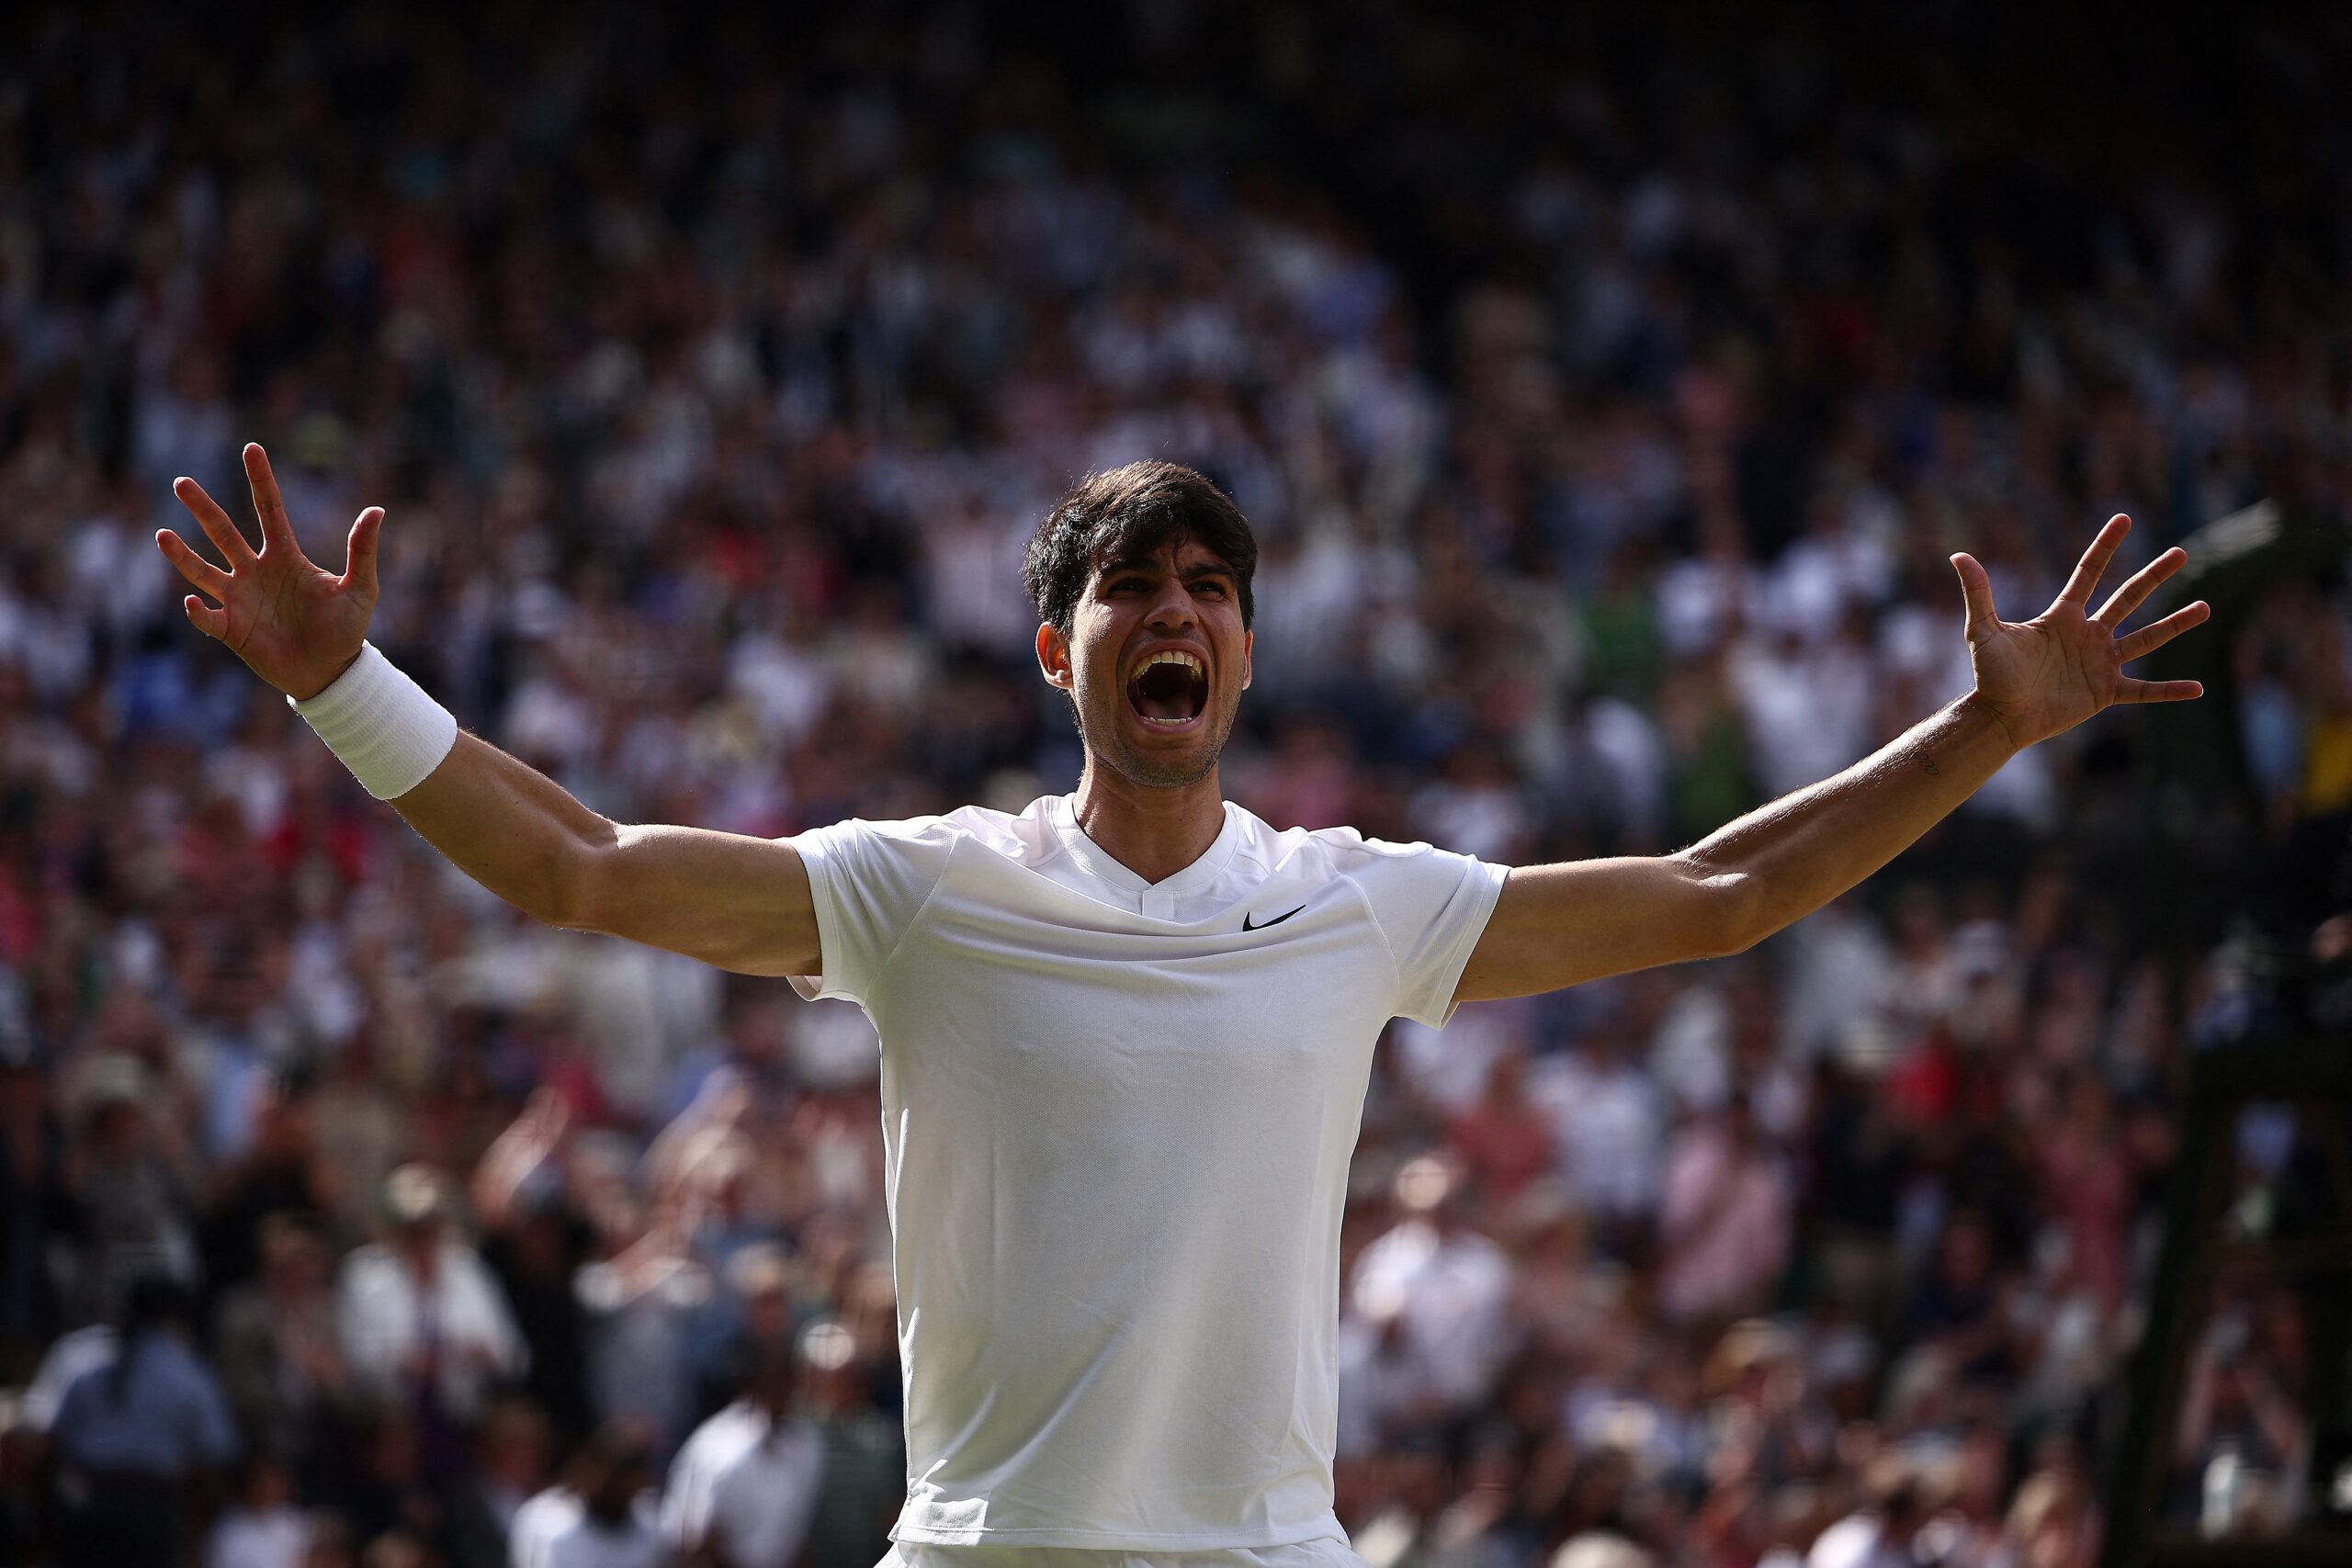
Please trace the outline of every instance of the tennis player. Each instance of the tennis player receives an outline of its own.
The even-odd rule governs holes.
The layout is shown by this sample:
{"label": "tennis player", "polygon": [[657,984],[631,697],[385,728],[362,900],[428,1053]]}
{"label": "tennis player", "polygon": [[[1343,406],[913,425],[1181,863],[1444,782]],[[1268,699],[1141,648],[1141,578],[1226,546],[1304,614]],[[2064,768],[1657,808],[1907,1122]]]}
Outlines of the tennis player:
{"label": "tennis player", "polygon": [[2092,610],[2088,604],[2130,524],[2111,518],[2046,613],[2023,624],[1999,620],[1983,566],[1955,555],[1976,687],[1871,756],[1674,854],[1505,869],[1427,845],[1372,841],[1347,829],[1278,831],[1221,796],[1217,761],[1251,675],[1253,539],[1245,519],[1207,479],[1176,465],[1142,462],[1080,482],[1037,526],[1026,556],[1041,676],[1070,699],[1086,753],[1078,790],[1010,815],[974,807],[910,821],[847,821],[774,842],[684,827],[617,825],[475,736],[363,640],[376,596],[380,508],[358,515],[340,577],[303,558],[260,446],[244,448],[260,547],[190,479],[175,485],[222,563],[163,531],[157,544],[194,588],[187,615],[280,691],[371,792],[482,886],[550,925],[618,935],[862,1005],[877,1026],[909,1452],[908,1495],[887,1562],[923,1568],[1359,1564],[1332,1509],[1339,1241],[1346,1179],[1376,1038],[1395,1016],[1441,1025],[1459,1001],[1523,996],[1642,967],[1738,953],[1840,895],[1917,839],[2019,750],[2116,704],[2193,699],[2196,682],[2132,680],[2121,668],[2207,617],[2200,602],[2127,635],[2122,623],[2186,558],[2168,549]]}

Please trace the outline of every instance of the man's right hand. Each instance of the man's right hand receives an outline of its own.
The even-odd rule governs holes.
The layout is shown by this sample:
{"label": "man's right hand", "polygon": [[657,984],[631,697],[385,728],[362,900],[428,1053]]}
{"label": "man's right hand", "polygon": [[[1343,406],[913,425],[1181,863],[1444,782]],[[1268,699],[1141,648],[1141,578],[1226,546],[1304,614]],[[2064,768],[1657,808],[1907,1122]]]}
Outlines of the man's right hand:
{"label": "man's right hand", "polygon": [[[438,766],[390,804],[420,836],[487,889],[547,924],[625,937],[745,974],[782,976],[818,974],[822,955],[808,872],[791,843],[683,827],[620,826],[582,804],[553,781],[480,739],[461,731]],[[174,490],[229,565],[225,571],[167,530],[156,536],[162,552],[201,594],[186,597],[187,614],[198,629],[228,645],[265,681],[299,700],[314,696],[337,679],[359,656],[378,591],[376,560],[381,508],[363,510],[349,532],[346,572],[336,578],[306,559],[294,536],[263,449],[249,444],[243,452],[264,542],[256,553],[231,518],[191,479],[177,479]]]}
{"label": "man's right hand", "polygon": [[361,651],[378,592],[377,547],[383,509],[365,508],[352,525],[347,541],[347,570],[338,578],[304,557],[288,521],[265,452],[258,444],[247,444],[243,456],[262,534],[262,549],[254,552],[236,523],[191,478],[177,479],[173,490],[229,565],[225,572],[169,529],[157,532],[157,547],[183,577],[218,607],[191,593],[183,603],[189,619],[199,630],[227,645],[262,679],[298,700],[314,696],[346,671]]}

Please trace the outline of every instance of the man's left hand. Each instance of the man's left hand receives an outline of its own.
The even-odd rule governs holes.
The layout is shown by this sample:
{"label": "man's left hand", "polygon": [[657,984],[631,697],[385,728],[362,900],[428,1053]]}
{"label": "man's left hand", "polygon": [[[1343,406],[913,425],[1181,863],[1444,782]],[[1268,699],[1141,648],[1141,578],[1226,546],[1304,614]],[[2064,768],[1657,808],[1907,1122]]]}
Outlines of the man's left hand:
{"label": "man's left hand", "polygon": [[2185,701],[2203,694],[2198,681],[2143,681],[2123,674],[2123,667],[2209,618],[2210,606],[2199,600],[2125,636],[2118,630],[2152,592],[2187,562],[2179,547],[2169,548],[2120,586],[2094,615],[2087,608],[2092,592],[2132,526],[2126,515],[2111,517],[2083,557],[2056,601],[2041,615],[2025,623],[2005,623],[1996,615],[1988,573],[1970,554],[1952,556],[1966,602],[1966,633],[1976,681],[1975,697],[2000,723],[2019,749],[2058,734],[2115,704]]}

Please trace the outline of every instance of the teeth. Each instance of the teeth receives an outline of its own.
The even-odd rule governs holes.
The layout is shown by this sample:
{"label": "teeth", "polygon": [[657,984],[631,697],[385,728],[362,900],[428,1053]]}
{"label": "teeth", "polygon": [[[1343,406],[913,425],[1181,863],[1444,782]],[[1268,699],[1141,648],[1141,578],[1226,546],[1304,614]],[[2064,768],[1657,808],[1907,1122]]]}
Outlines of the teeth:
{"label": "teeth", "polygon": [[1198,657],[1187,651],[1169,649],[1157,652],[1149,656],[1136,666],[1130,679],[1138,678],[1149,669],[1163,663],[1178,664],[1195,674],[1204,674],[1204,668]]}

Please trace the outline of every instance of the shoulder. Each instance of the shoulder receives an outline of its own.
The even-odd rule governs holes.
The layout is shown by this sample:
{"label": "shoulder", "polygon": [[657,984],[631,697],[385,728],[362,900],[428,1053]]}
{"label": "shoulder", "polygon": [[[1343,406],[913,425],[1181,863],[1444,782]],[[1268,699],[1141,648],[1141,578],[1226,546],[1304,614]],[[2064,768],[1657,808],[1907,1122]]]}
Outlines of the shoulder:
{"label": "shoulder", "polygon": [[1017,814],[975,805],[964,807],[935,819],[944,831],[1014,859],[1035,860],[1057,842],[1050,823],[1049,809],[1053,797],[1037,797]]}
{"label": "shoulder", "polygon": [[851,841],[869,859],[892,858],[924,863],[943,863],[952,852],[978,852],[1035,869],[1063,853],[1065,846],[1056,820],[1057,809],[1067,815],[1060,797],[1042,795],[1017,813],[974,805],[939,815],[888,821],[853,820],[821,831],[831,836],[827,848]]}
{"label": "shoulder", "polygon": [[1277,829],[1237,802],[1227,800],[1224,807],[1238,831],[1238,855],[1258,863],[1265,870],[1319,868],[1329,872],[1342,872],[1357,861],[1375,840],[1367,840],[1354,828]]}
{"label": "shoulder", "polygon": [[566,1488],[557,1487],[541,1492],[524,1502],[515,1512],[511,1528],[512,1539],[518,1543],[527,1541],[544,1542],[563,1532],[579,1520],[583,1511],[578,1497]]}
{"label": "shoulder", "polygon": [[1426,841],[1402,842],[1367,837],[1352,827],[1337,827],[1317,829],[1306,836],[1335,861],[1351,868],[1389,862],[1450,855]]}
{"label": "shoulder", "polygon": [[1817,1540],[1806,1561],[1810,1568],[1849,1568],[1861,1562],[1880,1535],[1879,1521],[1872,1516],[1859,1514],[1849,1516],[1829,1527]]}
{"label": "shoulder", "polygon": [[933,815],[908,818],[876,820],[854,818],[803,830],[784,840],[797,847],[829,852],[865,846],[917,845],[949,842],[969,830],[947,817]]}
{"label": "shoulder", "polygon": [[1395,888],[1428,884],[1452,886],[1478,864],[1475,858],[1422,841],[1397,841],[1365,836],[1353,828],[1339,827],[1281,835],[1284,840],[1296,837],[1300,841],[1293,852],[1305,863],[1319,863],[1328,875],[1350,879],[1364,888],[1386,893]]}
{"label": "shoulder", "polygon": [[1471,858],[1420,841],[1396,841],[1367,836],[1353,827],[1275,829],[1236,803],[1227,807],[1240,827],[1239,857],[1256,862],[1262,875],[1284,873],[1321,878],[1349,878],[1376,884],[1418,876],[1458,877],[1473,862]]}
{"label": "shoulder", "polygon": [[25,1416],[37,1429],[53,1422],[68,1393],[88,1371],[110,1364],[117,1352],[118,1335],[110,1325],[97,1325],[67,1333],[51,1346],[37,1368],[33,1380],[22,1397]]}
{"label": "shoulder", "polygon": [[681,1450],[676,1463],[686,1472],[719,1470],[730,1465],[759,1440],[764,1430],[765,1420],[740,1401],[715,1413],[696,1428]]}
{"label": "shoulder", "polygon": [[970,805],[944,814],[894,819],[848,818],[792,836],[785,840],[804,852],[830,858],[850,853],[867,858],[899,856],[918,859],[939,855],[964,843],[988,849],[1015,859],[1035,860],[1050,852],[1055,841],[1046,809],[1052,798],[1045,796],[1017,814]]}
{"label": "shoulder", "polygon": [[376,1289],[397,1283],[401,1271],[391,1249],[380,1243],[368,1243],[355,1249],[345,1259],[340,1271],[340,1278],[345,1288],[356,1290]]}

